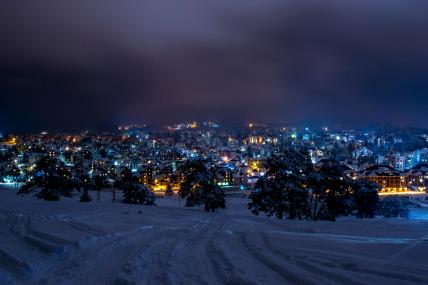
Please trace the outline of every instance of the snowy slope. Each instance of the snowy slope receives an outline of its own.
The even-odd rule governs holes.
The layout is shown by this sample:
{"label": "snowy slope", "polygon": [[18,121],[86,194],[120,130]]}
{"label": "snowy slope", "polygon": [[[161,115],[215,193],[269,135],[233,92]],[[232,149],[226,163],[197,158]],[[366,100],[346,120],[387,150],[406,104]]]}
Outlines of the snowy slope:
{"label": "snowy slope", "polygon": [[58,202],[45,202],[30,196],[18,197],[11,190],[0,189],[0,284],[428,284],[428,222],[420,221],[375,219],[371,220],[342,219],[337,222],[318,222],[284,221],[251,215],[246,208],[247,199],[232,198],[228,200],[229,209],[216,213],[206,213],[198,209],[186,209],[178,205],[178,201],[168,198],[158,201],[159,206],[146,206],[111,203],[109,193],[103,193],[102,203],[79,203],[77,198],[65,198]]}

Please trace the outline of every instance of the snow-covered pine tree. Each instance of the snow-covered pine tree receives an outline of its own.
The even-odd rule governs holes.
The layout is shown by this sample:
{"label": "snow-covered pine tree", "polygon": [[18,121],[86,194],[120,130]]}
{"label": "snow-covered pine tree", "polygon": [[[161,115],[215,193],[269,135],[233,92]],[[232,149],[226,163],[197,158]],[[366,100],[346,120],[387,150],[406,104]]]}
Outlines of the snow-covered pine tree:
{"label": "snow-covered pine tree", "polygon": [[204,205],[205,211],[214,211],[218,208],[225,208],[226,204],[226,201],[224,197],[224,191],[218,187],[215,181],[215,172],[213,169],[206,166],[204,161],[197,159],[199,160],[192,160],[188,161],[180,168],[180,172],[184,179],[180,186],[179,194],[181,198],[186,198],[186,207],[191,207],[200,205]]}

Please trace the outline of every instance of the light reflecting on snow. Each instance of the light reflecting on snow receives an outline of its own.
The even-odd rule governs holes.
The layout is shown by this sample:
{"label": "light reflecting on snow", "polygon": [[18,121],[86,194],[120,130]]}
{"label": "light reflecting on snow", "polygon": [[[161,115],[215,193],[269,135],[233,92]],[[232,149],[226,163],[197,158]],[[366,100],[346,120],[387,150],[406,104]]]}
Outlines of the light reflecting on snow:
{"label": "light reflecting on snow", "polygon": [[410,210],[409,215],[409,219],[416,220],[428,220],[428,208],[422,208],[412,207],[408,210]]}

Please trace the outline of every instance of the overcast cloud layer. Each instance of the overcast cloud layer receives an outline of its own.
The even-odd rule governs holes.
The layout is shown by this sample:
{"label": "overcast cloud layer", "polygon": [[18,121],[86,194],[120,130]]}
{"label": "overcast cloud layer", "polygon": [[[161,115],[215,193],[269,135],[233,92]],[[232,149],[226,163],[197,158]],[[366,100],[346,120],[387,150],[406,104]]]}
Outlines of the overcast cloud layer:
{"label": "overcast cloud layer", "polygon": [[67,129],[71,128],[106,127],[128,122],[160,124],[179,120],[210,119],[235,122],[247,120],[346,123],[359,125],[379,123],[428,127],[428,2],[407,0],[351,1],[272,1],[264,0],[168,1],[162,0],[136,1],[11,1],[5,0],[0,2],[0,130]]}

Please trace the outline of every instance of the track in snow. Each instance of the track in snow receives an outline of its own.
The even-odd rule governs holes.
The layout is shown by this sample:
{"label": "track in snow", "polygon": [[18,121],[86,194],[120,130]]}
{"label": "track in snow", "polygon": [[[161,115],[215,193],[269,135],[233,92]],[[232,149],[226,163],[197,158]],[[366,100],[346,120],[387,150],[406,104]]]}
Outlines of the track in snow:
{"label": "track in snow", "polygon": [[[179,208],[161,207],[128,207],[121,205],[106,211],[87,211],[75,216],[71,213],[32,217],[7,211],[0,212],[1,224],[7,231],[2,231],[0,249],[1,283],[22,284],[245,284],[428,284],[428,265],[423,257],[428,251],[425,233],[412,237],[385,237],[386,233],[373,236],[356,236],[345,234],[343,230],[324,232],[317,223],[281,221],[232,212],[210,213]],[[333,224],[324,224],[333,228],[342,224],[338,222]],[[364,221],[355,221],[356,226]],[[143,209],[140,215],[138,209]]]}

